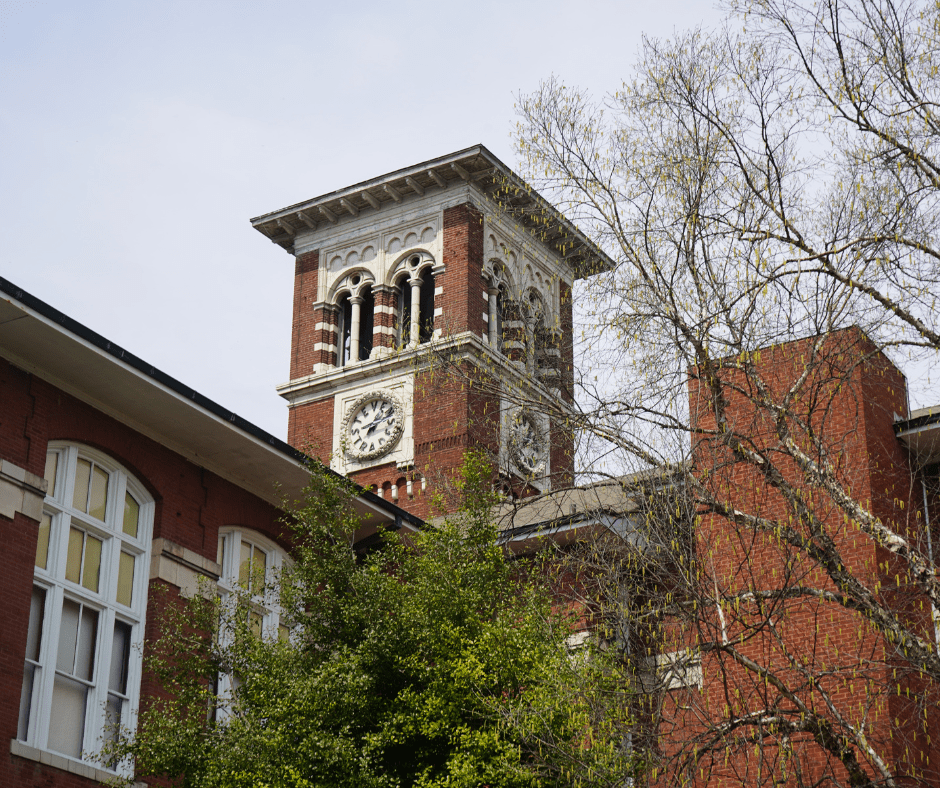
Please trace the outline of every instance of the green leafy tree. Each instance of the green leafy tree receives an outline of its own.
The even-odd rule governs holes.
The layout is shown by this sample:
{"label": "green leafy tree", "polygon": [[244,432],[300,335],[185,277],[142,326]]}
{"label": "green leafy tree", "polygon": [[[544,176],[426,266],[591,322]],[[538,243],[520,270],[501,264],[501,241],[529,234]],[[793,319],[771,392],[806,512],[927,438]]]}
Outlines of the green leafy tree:
{"label": "green leafy tree", "polygon": [[[470,454],[460,486],[465,503],[458,516],[413,535],[386,534],[380,548],[362,556],[353,550],[354,535],[363,527],[352,506],[352,485],[327,472],[314,470],[304,504],[291,514],[295,563],[278,579],[278,601],[292,627],[288,638],[258,637],[249,620],[250,597],[223,600],[208,594],[168,607],[161,638],[151,647],[150,666],[167,692],[144,709],[136,735],[109,757],[134,757],[138,776],[163,776],[180,786],[356,786],[467,786],[606,785],[605,775],[624,773],[623,731],[628,723],[626,692],[615,692],[622,713],[597,720],[597,701],[585,702],[586,695],[607,693],[603,652],[572,654],[565,643],[575,614],[552,609],[547,571],[536,564],[510,560],[492,523],[491,469],[478,456]],[[215,692],[220,673],[234,677],[228,698]],[[594,679],[570,681],[572,670]]]}

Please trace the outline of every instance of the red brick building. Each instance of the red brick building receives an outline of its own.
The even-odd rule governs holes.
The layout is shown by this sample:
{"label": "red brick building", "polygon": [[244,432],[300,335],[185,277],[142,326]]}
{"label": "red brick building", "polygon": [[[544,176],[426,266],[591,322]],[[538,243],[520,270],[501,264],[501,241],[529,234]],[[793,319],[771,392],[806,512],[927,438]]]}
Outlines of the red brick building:
{"label": "red brick building", "polygon": [[793,785],[826,784],[940,784],[940,683],[937,610],[916,575],[919,560],[933,578],[940,496],[940,409],[909,415],[905,377],[859,329],[849,330],[774,346],[738,359],[726,359],[690,374],[692,498],[698,515],[693,536],[697,581],[686,584],[685,614],[664,619],[664,652],[678,654],[660,708],[654,746],[665,763],[664,784],[755,785],[774,780]]}
{"label": "red brick building", "polygon": [[[498,462],[508,493],[529,494],[568,485],[573,481],[572,434],[559,417],[572,397],[571,289],[574,279],[607,262],[585,238],[480,145],[258,218],[254,227],[296,255],[291,381],[279,388],[291,406],[288,443],[259,429],[0,278],[0,538],[7,549],[7,570],[0,578],[6,601],[0,629],[0,734],[10,749],[0,757],[0,785],[89,785],[110,775],[95,757],[113,721],[133,728],[141,699],[153,690],[142,670],[141,650],[158,629],[157,586],[166,586],[172,595],[193,593],[201,579],[224,588],[246,568],[277,569],[286,553],[279,501],[298,497],[306,481],[304,448],[368,487],[355,503],[366,518],[360,538],[366,545],[380,527],[419,527],[433,493],[445,492],[468,447],[483,447]],[[277,630],[277,610],[267,610],[260,626]]]}
{"label": "red brick building", "polygon": [[[493,458],[509,497],[543,496],[507,527],[507,541],[520,550],[536,549],[539,534],[567,540],[591,530],[628,532],[619,489],[594,488],[562,494],[574,482],[573,435],[565,416],[573,399],[572,292],[575,281],[613,263],[481,145],[257,217],[252,225],[294,256],[295,274],[290,380],[277,388],[290,407],[288,442],[265,433],[0,278],[0,536],[8,556],[0,640],[0,726],[10,751],[0,755],[0,785],[88,785],[109,775],[92,759],[111,719],[131,726],[148,691],[139,651],[156,628],[155,587],[188,593],[201,578],[224,585],[246,562],[276,568],[285,554],[279,495],[298,496],[305,482],[304,450],[364,486],[356,504],[369,518],[361,536],[367,541],[379,527],[419,527],[436,493],[444,494],[468,447],[483,448]],[[700,746],[713,719],[744,718],[777,700],[764,676],[707,643],[725,644],[744,633],[743,659],[792,675],[810,664],[787,662],[797,654],[827,675],[826,686],[797,693],[796,700],[835,698],[849,710],[856,695],[874,699],[859,712],[866,739],[896,767],[937,785],[938,702],[876,632],[859,628],[857,615],[841,606],[778,596],[775,617],[761,617],[730,602],[758,589],[780,590],[784,576],[832,593],[832,580],[758,529],[747,541],[719,507],[701,511],[694,538],[716,598],[724,599],[689,626],[680,622],[653,661],[668,673],[654,745],[664,753],[695,748],[696,781],[754,784],[785,752],[764,735],[758,752],[744,745],[729,758]],[[803,419],[793,438],[831,466],[834,483],[932,560],[939,530],[940,411],[908,413],[904,376],[857,331],[827,338],[798,399]],[[886,587],[910,630],[936,647],[936,613],[912,585],[899,582],[897,564],[883,548],[862,539],[846,508],[780,451],[778,425],[743,370],[722,370],[726,401],[720,414],[701,376],[690,381],[692,453],[704,496],[772,522],[789,523],[796,500],[804,496],[859,582]],[[776,398],[804,371],[810,339],[768,349],[751,361]],[[845,779],[844,765],[803,729],[798,740],[822,778]],[[767,453],[782,470],[778,484],[735,452],[727,436],[743,436],[751,450]],[[278,628],[277,611],[270,610],[261,626]],[[896,692],[875,696],[874,688],[894,683]]]}
{"label": "red brick building", "polygon": [[[278,488],[290,498],[299,496],[306,479],[304,455],[0,278],[0,540],[6,558],[0,580],[4,601],[0,622],[0,740],[7,743],[0,757],[0,786],[92,786],[110,775],[94,758],[111,720],[133,727],[141,697],[151,691],[141,672],[141,648],[157,628],[156,587],[166,586],[172,594],[193,593],[199,579],[218,583],[238,574],[241,561],[273,570],[285,552]],[[363,491],[356,505],[368,519],[361,538],[368,539],[377,527],[417,527],[421,521],[387,501]],[[276,611],[265,611],[263,627],[277,628]]]}

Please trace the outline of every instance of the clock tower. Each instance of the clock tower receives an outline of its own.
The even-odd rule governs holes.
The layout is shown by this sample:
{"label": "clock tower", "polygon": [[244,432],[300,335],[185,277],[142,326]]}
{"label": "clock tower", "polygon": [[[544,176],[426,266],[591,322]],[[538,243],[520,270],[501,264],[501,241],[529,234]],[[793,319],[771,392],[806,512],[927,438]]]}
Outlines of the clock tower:
{"label": "clock tower", "polygon": [[483,146],[477,146],[357,184],[253,219],[252,226],[296,257],[290,380],[277,388],[290,407],[288,441],[420,517],[439,513],[430,502],[437,492],[446,511],[450,483],[471,447],[487,452],[499,474],[497,482],[508,496],[525,496],[573,484],[574,435],[567,415],[572,404],[572,287],[575,280],[610,266],[610,261],[571,224]]}

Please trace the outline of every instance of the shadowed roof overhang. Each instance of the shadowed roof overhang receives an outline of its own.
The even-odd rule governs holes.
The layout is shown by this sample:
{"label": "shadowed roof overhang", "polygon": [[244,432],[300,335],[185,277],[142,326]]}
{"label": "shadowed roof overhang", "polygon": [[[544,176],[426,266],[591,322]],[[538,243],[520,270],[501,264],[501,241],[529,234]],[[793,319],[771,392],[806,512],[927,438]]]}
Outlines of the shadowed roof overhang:
{"label": "shadowed roof overhang", "polygon": [[[16,286],[0,276],[0,356],[82,400],[195,463],[240,486],[275,506],[299,499],[309,477],[305,464],[309,458],[284,442],[204,396]],[[355,502],[357,510],[373,524],[420,527],[423,521],[369,491],[361,490]]]}
{"label": "shadowed roof overhang", "polygon": [[444,190],[454,184],[470,184],[484,195],[506,216],[516,221],[572,266],[577,279],[614,268],[614,262],[570,221],[481,144],[384,175],[251,219],[251,226],[292,254],[295,234],[354,220],[360,216],[373,214],[378,218],[382,211],[437,190]]}
{"label": "shadowed roof overhang", "polygon": [[940,404],[933,407],[915,411],[912,418],[894,423],[894,430],[897,437],[914,455],[918,463],[922,465],[936,462],[940,462]]}

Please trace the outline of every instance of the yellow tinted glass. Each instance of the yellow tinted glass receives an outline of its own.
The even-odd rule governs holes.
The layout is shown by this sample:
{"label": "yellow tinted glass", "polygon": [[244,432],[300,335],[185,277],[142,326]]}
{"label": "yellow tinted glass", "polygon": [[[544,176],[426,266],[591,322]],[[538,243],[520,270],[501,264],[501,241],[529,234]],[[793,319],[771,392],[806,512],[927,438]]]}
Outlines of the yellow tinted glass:
{"label": "yellow tinted glass", "polygon": [[260,637],[262,633],[262,626],[263,620],[262,615],[252,610],[249,614],[249,623],[252,634]]}
{"label": "yellow tinted glass", "polygon": [[220,535],[218,539],[217,556],[217,563],[223,566],[224,557],[224,553],[225,537]]}
{"label": "yellow tinted glass", "polygon": [[250,577],[251,573],[251,564],[252,546],[244,541],[241,544],[241,552],[239,570],[239,582],[244,588],[249,588]]}
{"label": "yellow tinted glass", "polygon": [[84,533],[77,528],[70,528],[67,553],[66,572],[66,579],[75,583],[79,583],[81,578],[81,565],[83,541]]}
{"label": "yellow tinted glass", "polygon": [[252,589],[259,592],[263,587],[265,582],[266,566],[266,553],[254,546],[252,565]]}
{"label": "yellow tinted glass", "polygon": [[85,551],[82,576],[82,585],[86,588],[97,593],[99,586],[100,567],[101,563],[102,541],[90,535],[86,534],[85,545]]}
{"label": "yellow tinted glass", "polygon": [[123,523],[123,529],[124,533],[136,538],[138,533],[139,511],[139,505],[133,497],[128,493],[125,494],[125,501]]}
{"label": "yellow tinted glass", "polygon": [[121,552],[120,557],[117,593],[117,602],[128,607],[132,604],[133,590],[133,584],[135,565],[135,557],[125,552]]}
{"label": "yellow tinted glass", "polygon": [[46,459],[44,477],[47,482],[47,495],[51,497],[55,496],[55,483],[57,467],[58,454],[55,452],[48,452]]}
{"label": "yellow tinted glass", "polygon": [[87,512],[88,498],[88,490],[91,472],[91,465],[90,461],[78,458],[76,466],[75,483],[73,498],[73,506],[77,509],[83,512]]}
{"label": "yellow tinted glass", "polygon": [[102,521],[105,519],[105,513],[109,478],[109,474],[100,468],[96,466],[93,469],[91,484],[91,496],[88,514]]}
{"label": "yellow tinted glass", "polygon": [[35,563],[36,567],[47,569],[49,543],[51,524],[51,516],[44,512],[39,526]]}

